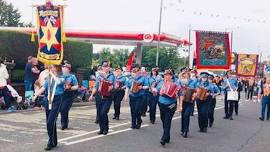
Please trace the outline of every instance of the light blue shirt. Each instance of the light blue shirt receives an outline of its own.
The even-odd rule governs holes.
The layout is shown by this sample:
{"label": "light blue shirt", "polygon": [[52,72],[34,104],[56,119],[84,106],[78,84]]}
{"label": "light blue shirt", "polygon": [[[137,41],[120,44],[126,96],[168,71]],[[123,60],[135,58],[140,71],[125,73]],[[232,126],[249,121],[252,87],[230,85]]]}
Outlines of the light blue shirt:
{"label": "light blue shirt", "polygon": [[109,73],[106,78],[105,78],[100,75],[98,75],[97,79],[96,77],[95,85],[95,89],[98,90],[100,81],[102,80],[106,80],[112,82],[110,83],[115,84],[115,76],[111,73]]}
{"label": "light blue shirt", "polygon": [[[142,75],[138,75],[140,76],[136,76],[134,79],[134,77],[130,77],[130,78],[127,82],[127,86],[130,90],[134,81],[140,82],[139,83],[143,86],[148,86],[148,83],[146,77]],[[134,97],[143,96],[144,94],[144,89],[143,89],[139,90],[139,92],[135,93],[134,94],[131,90],[129,93],[130,96]]]}
{"label": "light blue shirt", "polygon": [[[61,74],[60,77],[60,84],[59,84],[56,86],[55,95],[61,95],[63,94],[65,89],[64,88],[65,81],[63,80],[65,80],[63,74]],[[48,79],[46,79],[44,86],[46,92],[45,95],[48,95],[48,91],[49,85]],[[52,91],[55,83],[55,81],[53,78],[50,86],[51,91]]]}
{"label": "light blue shirt", "polygon": [[[174,98],[170,98],[165,96],[160,95],[159,98],[159,102],[166,105],[172,104],[177,102],[177,101],[176,97],[174,100]],[[164,83],[164,81],[162,81],[158,84],[157,89],[159,93]],[[176,82],[175,84],[179,86]],[[174,81],[173,79],[172,82]]]}

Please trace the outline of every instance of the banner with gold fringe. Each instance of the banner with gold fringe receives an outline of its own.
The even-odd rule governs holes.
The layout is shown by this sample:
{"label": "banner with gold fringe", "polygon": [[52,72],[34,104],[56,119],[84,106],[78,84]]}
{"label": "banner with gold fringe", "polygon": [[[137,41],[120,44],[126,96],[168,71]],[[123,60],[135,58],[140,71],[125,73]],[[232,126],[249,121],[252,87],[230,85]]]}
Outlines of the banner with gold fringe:
{"label": "banner with gold fringe", "polygon": [[258,55],[256,54],[238,54],[237,57],[237,65],[236,72],[237,70],[237,75],[243,77],[255,77],[257,73],[258,57]]}
{"label": "banner with gold fringe", "polygon": [[64,36],[63,28],[63,6],[53,6],[51,2],[47,2],[46,5],[42,5],[37,7],[37,14],[38,40],[38,45],[39,45],[37,58],[42,63],[51,65],[52,64],[58,65],[62,63],[64,51],[63,46],[63,34]]}

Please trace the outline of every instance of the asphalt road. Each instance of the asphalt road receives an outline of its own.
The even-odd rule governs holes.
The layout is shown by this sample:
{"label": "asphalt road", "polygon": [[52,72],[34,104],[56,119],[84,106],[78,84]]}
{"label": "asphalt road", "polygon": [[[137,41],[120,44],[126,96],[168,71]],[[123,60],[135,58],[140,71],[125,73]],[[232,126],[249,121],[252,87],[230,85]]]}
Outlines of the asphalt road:
{"label": "asphalt road", "polygon": [[[185,139],[180,136],[180,115],[177,113],[174,118],[171,133],[171,143],[163,147],[159,143],[162,131],[161,122],[158,115],[157,123],[153,125],[149,123],[149,116],[144,117],[141,130],[130,130],[130,114],[128,104],[123,102],[123,106],[120,121],[110,119],[110,128],[110,132],[107,136],[97,135],[98,127],[94,122],[95,118],[95,106],[82,106],[72,108],[70,116],[70,129],[63,131],[58,129],[59,146],[52,151],[61,152],[159,152],[163,151],[174,152],[266,152],[270,151],[270,121],[261,122],[258,118],[260,111],[260,103],[256,103],[249,101],[241,101],[241,103],[238,116],[234,116],[234,120],[224,120],[223,99],[218,100],[215,115],[215,122],[213,128],[209,128],[207,133],[202,133],[198,132],[198,122],[197,115],[191,118],[190,131],[189,138]],[[42,152],[47,142],[47,136],[45,124],[45,113],[42,111],[28,111],[26,112],[21,112],[5,114],[0,114],[0,152]],[[113,110],[110,110],[110,118],[113,116]],[[57,126],[60,127],[58,118]]]}

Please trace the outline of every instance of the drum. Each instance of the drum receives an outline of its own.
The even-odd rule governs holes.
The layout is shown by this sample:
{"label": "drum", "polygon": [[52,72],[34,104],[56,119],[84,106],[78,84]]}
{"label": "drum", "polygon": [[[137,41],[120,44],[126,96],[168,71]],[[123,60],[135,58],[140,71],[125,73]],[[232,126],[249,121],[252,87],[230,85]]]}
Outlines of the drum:
{"label": "drum", "polygon": [[184,92],[184,97],[183,101],[186,102],[190,103],[194,103],[194,99],[193,96],[195,92],[195,89],[193,89],[187,88]]}
{"label": "drum", "polygon": [[99,86],[99,90],[98,90],[100,95],[103,97],[110,97],[111,93],[109,89],[113,84],[111,84],[113,83],[107,80],[101,80]]}
{"label": "drum", "polygon": [[176,98],[176,95],[179,89],[179,88],[175,83],[171,82],[164,82],[164,83],[160,91],[160,93],[163,97],[164,96],[171,98]]}
{"label": "drum", "polygon": [[199,87],[197,90],[197,96],[199,100],[204,101],[207,99],[207,94],[208,90],[202,87]]}
{"label": "drum", "polygon": [[137,81],[133,81],[131,88],[131,92],[134,93],[138,93],[140,90],[141,89],[138,87],[142,85]]}

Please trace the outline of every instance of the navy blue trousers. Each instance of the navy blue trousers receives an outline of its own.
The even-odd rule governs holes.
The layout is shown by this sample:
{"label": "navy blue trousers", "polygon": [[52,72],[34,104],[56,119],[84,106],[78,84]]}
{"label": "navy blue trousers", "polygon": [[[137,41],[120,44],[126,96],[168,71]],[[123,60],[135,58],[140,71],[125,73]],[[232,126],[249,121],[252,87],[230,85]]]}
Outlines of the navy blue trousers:
{"label": "navy blue trousers", "polygon": [[61,113],[61,127],[64,128],[68,128],[69,118],[69,112],[72,106],[73,102],[73,94],[70,92],[65,92],[63,96],[63,100],[60,113]]}
{"label": "navy blue trousers", "polygon": [[48,143],[48,147],[52,147],[57,146],[57,132],[56,123],[58,115],[61,109],[62,99],[62,95],[57,95],[59,96],[54,96],[54,99],[52,104],[52,108],[50,111],[48,108],[48,100],[45,104],[46,112],[46,117],[47,131],[49,138]]}
{"label": "navy blue trousers", "polygon": [[143,97],[141,96],[136,97],[130,96],[129,95],[130,100],[129,105],[130,103],[131,117],[132,127],[137,127],[137,125],[140,125],[142,123],[141,114],[142,105],[143,101],[142,102]]}
{"label": "navy blue trousers", "polygon": [[181,114],[181,132],[189,132],[190,117],[193,111],[194,107],[194,103],[183,102],[183,108]]}
{"label": "navy blue trousers", "polygon": [[[170,109],[169,106],[171,106],[171,104],[165,105],[167,104],[163,104],[159,102],[158,103],[160,110],[160,116],[163,126],[163,134],[161,138],[162,141],[166,141],[169,142],[170,140],[170,132],[172,120],[173,116],[174,116],[175,110]],[[175,102],[174,104],[176,104]]]}

